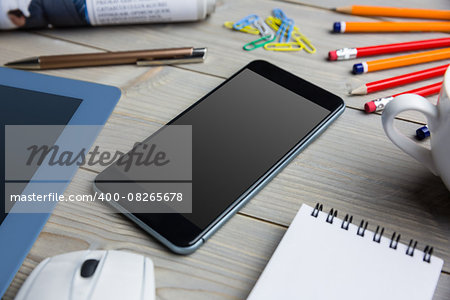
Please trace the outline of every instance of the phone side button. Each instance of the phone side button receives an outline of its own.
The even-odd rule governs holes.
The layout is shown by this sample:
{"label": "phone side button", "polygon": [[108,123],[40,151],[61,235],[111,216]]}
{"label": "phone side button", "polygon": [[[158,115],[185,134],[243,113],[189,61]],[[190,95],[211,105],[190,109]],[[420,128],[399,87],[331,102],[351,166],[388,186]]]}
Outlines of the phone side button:
{"label": "phone side button", "polygon": [[217,226],[217,225],[215,226],[208,231],[208,232],[204,234],[202,238],[201,238],[204,244],[214,233],[216,233],[220,226],[221,225]]}
{"label": "phone side button", "polygon": [[204,244],[216,231],[217,230],[215,230],[211,230],[208,232],[201,238]]}

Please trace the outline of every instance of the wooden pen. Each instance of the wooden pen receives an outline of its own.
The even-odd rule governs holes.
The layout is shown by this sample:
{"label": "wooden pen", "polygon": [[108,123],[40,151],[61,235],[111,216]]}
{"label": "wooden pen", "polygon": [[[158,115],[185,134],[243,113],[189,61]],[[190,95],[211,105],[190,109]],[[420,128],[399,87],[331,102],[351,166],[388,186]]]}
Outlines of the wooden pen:
{"label": "wooden pen", "polygon": [[92,53],[42,56],[28,58],[11,62],[5,64],[5,66],[13,68],[38,70],[81,67],[114,65],[125,64],[150,65],[177,64],[184,63],[203,62],[206,56],[207,48],[200,48],[186,47],[184,48],[160,49],[129,51]]}

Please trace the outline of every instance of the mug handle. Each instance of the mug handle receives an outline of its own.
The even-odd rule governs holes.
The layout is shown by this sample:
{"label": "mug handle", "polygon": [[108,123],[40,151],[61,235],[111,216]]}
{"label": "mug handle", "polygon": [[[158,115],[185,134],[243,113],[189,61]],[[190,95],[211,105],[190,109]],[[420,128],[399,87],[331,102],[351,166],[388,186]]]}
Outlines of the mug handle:
{"label": "mug handle", "polygon": [[398,129],[394,127],[393,123],[394,119],[399,113],[410,110],[418,111],[422,113],[426,116],[430,130],[436,128],[438,120],[438,112],[437,107],[429,102],[428,100],[421,96],[414,94],[404,94],[394,98],[394,100],[387,104],[382,114],[382,122],[385,133],[390,138],[392,142],[405,152],[426,166],[433,174],[438,175],[437,169],[433,160],[431,151],[419,145],[411,139],[400,133]]}

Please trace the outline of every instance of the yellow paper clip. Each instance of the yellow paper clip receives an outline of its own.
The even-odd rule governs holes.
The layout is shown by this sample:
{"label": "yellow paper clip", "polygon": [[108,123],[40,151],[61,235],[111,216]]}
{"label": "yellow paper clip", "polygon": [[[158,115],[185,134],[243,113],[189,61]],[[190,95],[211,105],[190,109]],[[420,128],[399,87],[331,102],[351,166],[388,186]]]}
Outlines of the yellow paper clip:
{"label": "yellow paper clip", "polygon": [[[296,43],[301,46],[299,49],[292,46],[291,44],[292,49],[286,45],[278,45],[281,49],[276,49],[275,43],[266,44],[265,47],[266,50],[277,51],[298,51],[302,49],[311,54],[316,52],[316,49],[305,35],[302,34],[297,26],[293,26],[292,38],[297,42],[290,42],[292,43]],[[273,30],[278,31],[279,27],[283,20],[270,16],[266,20],[266,22]],[[289,44],[288,42],[283,44]],[[291,50],[285,50],[289,48]]]}
{"label": "yellow paper clip", "polygon": [[286,44],[290,33],[291,32],[293,31],[291,27],[293,22],[291,19],[285,23],[280,19],[270,16],[266,18],[266,22],[269,26],[271,28],[276,32],[277,38],[279,35],[279,42],[283,41],[282,40],[282,37],[286,37]]}
{"label": "yellow paper clip", "polygon": [[285,43],[268,43],[264,45],[264,49],[271,51],[300,51],[303,49],[303,45],[301,43],[295,42],[289,42]]}
{"label": "yellow paper clip", "polygon": [[315,48],[307,37],[302,34],[296,26],[294,26],[294,29],[292,35],[293,39],[300,45],[301,45],[303,49],[307,52],[311,54],[316,52],[316,48]]}
{"label": "yellow paper clip", "polygon": [[278,31],[279,27],[280,26],[282,22],[281,20],[271,16],[270,16],[266,18],[266,23],[276,32]]}
{"label": "yellow paper clip", "polygon": [[[246,33],[252,34],[254,35],[258,35],[260,34],[259,30],[249,25],[248,25],[239,30],[240,31]],[[229,21],[228,21],[224,23],[224,26],[227,28],[235,30],[233,27],[234,23]]]}
{"label": "yellow paper clip", "polygon": [[[273,51],[299,51],[303,49],[303,45],[297,42],[280,43],[272,42],[264,45],[264,49],[266,50]],[[266,17],[266,23],[276,32],[278,32],[279,28],[282,23],[281,19],[276,18],[271,16],[270,15],[267,19]],[[286,36],[287,32],[286,30],[284,34]],[[295,26],[294,29],[295,31]]]}

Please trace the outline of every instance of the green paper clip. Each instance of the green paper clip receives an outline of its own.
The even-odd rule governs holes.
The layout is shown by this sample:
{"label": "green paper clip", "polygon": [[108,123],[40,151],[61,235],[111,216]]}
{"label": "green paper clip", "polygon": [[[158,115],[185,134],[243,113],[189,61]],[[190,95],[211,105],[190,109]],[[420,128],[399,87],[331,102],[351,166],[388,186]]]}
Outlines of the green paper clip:
{"label": "green paper clip", "polygon": [[270,35],[268,36],[264,36],[258,39],[248,43],[243,46],[243,49],[246,51],[251,51],[264,46],[266,44],[272,42],[276,39],[276,36],[274,35]]}

